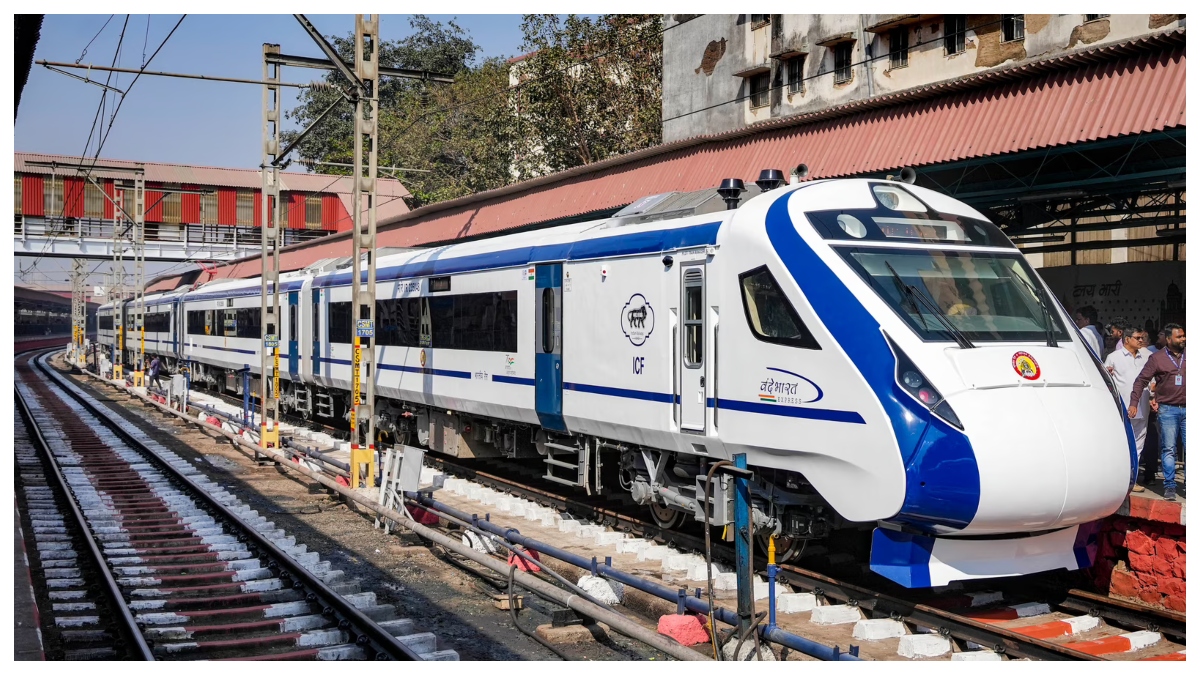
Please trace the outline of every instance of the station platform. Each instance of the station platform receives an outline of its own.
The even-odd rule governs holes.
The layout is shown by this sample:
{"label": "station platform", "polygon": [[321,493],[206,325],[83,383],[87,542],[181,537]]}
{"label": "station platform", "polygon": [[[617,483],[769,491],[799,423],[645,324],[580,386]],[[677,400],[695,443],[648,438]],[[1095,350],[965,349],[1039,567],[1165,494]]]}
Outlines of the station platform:
{"label": "station platform", "polygon": [[1109,594],[1177,612],[1186,612],[1186,477],[1181,472],[1177,477],[1177,501],[1164,501],[1161,479],[1145,486],[1144,492],[1131,493],[1115,515],[1105,520],[1101,531],[1093,574],[1098,590]]}
{"label": "station platform", "polygon": [[26,551],[19,509],[14,502],[14,653],[14,661],[45,661],[40,628],[40,618],[36,602]]}

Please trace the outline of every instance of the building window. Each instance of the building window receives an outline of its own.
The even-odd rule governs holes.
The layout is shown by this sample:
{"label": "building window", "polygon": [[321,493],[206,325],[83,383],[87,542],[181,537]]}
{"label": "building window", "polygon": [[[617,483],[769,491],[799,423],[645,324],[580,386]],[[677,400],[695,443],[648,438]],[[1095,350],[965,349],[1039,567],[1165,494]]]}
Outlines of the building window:
{"label": "building window", "polygon": [[[178,192],[163,192],[161,202],[162,210],[161,223],[180,224],[182,219],[182,195]],[[164,186],[163,190],[178,190],[180,186]]]}
{"label": "building window", "polygon": [[90,218],[103,218],[106,198],[102,190],[96,184],[89,180],[84,184],[85,194],[85,209],[84,216]]}
{"label": "building window", "polygon": [[1109,17],[1109,14],[1085,14],[1085,22],[1090,22]]}
{"label": "building window", "polygon": [[1001,14],[1002,28],[1002,41],[1006,42],[1011,41],[1019,41],[1024,39],[1025,29],[1025,19],[1023,14]]}
{"label": "building window", "polygon": [[771,15],[767,14],[751,14],[751,29],[757,29],[770,24],[771,22]]}
{"label": "building window", "polygon": [[763,107],[769,104],[769,97],[770,85],[769,81],[770,75],[769,71],[753,75],[749,78],[750,96],[750,104],[751,108],[756,108]]}
{"label": "building window", "polygon": [[14,198],[15,211],[17,215],[23,214],[23,205],[22,196],[23,198],[22,185],[23,181],[22,176],[18,174],[19,175],[15,175],[15,200]]}
{"label": "building window", "polygon": [[966,15],[946,15],[945,20],[945,48],[947,56],[966,52],[965,51]]}
{"label": "building window", "polygon": [[64,212],[63,199],[63,192],[64,188],[62,178],[58,177],[49,177],[44,180],[44,214],[48,218],[56,217],[61,218]]}
{"label": "building window", "polygon": [[216,224],[218,221],[218,196],[216,192],[208,192],[200,195],[200,201],[201,211],[200,216],[202,224]]}
{"label": "building window", "polygon": [[237,225],[240,226],[250,227],[254,225],[254,193],[247,191],[238,191],[236,203],[237,217]]}
{"label": "building window", "polygon": [[312,194],[305,197],[305,225],[307,229],[321,229],[322,225],[322,198],[320,194]]}
{"label": "building window", "polygon": [[805,56],[801,55],[787,60],[787,75],[788,89],[789,93],[803,93],[803,71]]}
{"label": "building window", "polygon": [[908,34],[907,27],[900,27],[889,32],[889,45],[890,69],[894,69],[908,66]]}
{"label": "building window", "polygon": [[852,78],[852,52],[853,42],[847,41],[839,43],[834,46],[834,70],[835,74],[834,79],[835,84],[839,84],[849,82]]}

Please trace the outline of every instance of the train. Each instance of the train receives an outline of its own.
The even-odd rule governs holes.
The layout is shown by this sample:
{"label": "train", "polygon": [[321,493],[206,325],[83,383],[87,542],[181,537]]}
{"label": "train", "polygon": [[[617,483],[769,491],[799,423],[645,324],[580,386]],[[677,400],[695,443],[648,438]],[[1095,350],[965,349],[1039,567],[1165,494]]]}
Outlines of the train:
{"label": "train", "polygon": [[[785,183],[764,171],[765,181],[648,196],[605,218],[432,247],[383,252],[378,259],[374,336],[377,440],[381,445],[405,443],[459,458],[498,458],[543,463],[546,479],[594,494],[624,492],[666,529],[693,520],[719,528],[734,520],[731,477],[710,467],[741,454],[751,471],[752,519],[761,545],[773,538],[779,561],[796,557],[807,543],[849,528],[869,531],[871,570],[907,588],[942,586],[954,581],[1086,568],[1094,561],[1099,520],[1117,511],[1134,483],[1137,450],[1118,393],[1061,305],[1012,242],[978,210],[947,195],[895,179],[833,179]],[[347,419],[353,342],[350,259],[343,257],[281,275],[280,404],[287,415],[328,423]],[[210,282],[194,289],[147,296],[146,349],[173,371],[189,363],[193,385],[240,394],[244,368],[259,377],[260,281],[245,279]],[[128,302],[99,309],[101,342],[113,349],[115,315],[128,324]]]}

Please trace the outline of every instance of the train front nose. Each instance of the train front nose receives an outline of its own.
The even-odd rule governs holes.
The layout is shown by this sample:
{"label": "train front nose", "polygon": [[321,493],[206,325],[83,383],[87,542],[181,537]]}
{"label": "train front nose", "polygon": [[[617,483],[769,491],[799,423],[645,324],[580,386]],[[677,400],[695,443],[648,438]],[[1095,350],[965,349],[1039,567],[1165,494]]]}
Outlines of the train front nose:
{"label": "train front nose", "polygon": [[980,475],[980,495],[977,513],[961,534],[979,534],[1038,531],[1075,525],[1105,517],[1116,511],[1128,491],[1132,459],[1125,424],[1108,390],[1099,386],[1016,386],[968,390],[948,397],[969,433]]}

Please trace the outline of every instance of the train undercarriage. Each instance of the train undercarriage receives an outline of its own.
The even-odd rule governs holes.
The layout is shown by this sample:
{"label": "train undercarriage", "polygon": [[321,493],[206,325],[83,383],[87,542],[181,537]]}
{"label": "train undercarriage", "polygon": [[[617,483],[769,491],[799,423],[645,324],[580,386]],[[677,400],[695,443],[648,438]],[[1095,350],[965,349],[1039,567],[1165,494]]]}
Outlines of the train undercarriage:
{"label": "train undercarriage", "polygon": [[[643,447],[591,436],[552,433],[535,426],[457,413],[410,402],[382,398],[376,400],[377,445],[415,444],[434,452],[465,459],[503,458],[518,460],[540,460],[545,470],[543,478],[593,495],[617,492],[626,494],[649,511],[657,525],[667,530],[707,521],[710,526],[731,533],[734,516],[734,492],[732,475],[716,472],[707,491],[713,459]],[[775,537],[776,560],[783,563],[798,556],[808,542],[828,537],[834,530],[853,525],[843,520],[798,472],[751,466],[755,474],[751,482],[752,516],[759,546],[765,553],[770,537]],[[280,380],[280,412],[287,417],[339,427],[348,425],[350,395],[345,391]],[[191,374],[193,387],[242,397],[248,384],[252,398],[258,393],[259,377],[195,362]],[[167,372],[175,372],[177,364],[167,359]]]}

